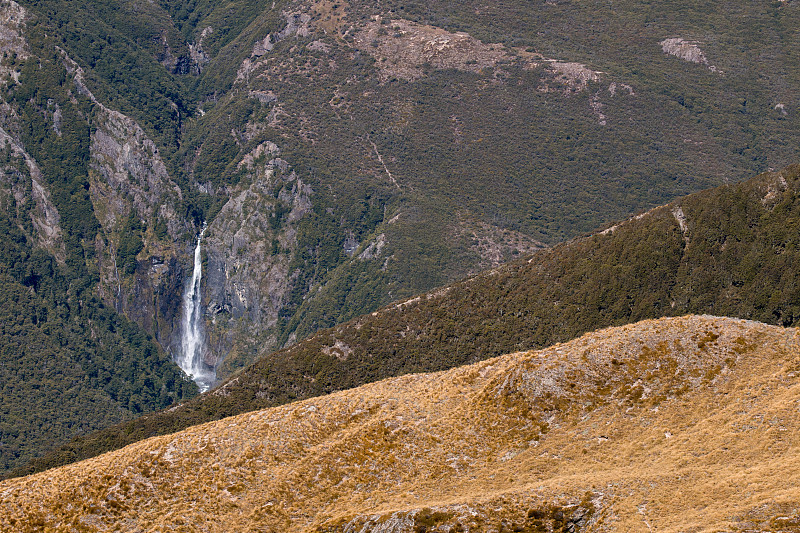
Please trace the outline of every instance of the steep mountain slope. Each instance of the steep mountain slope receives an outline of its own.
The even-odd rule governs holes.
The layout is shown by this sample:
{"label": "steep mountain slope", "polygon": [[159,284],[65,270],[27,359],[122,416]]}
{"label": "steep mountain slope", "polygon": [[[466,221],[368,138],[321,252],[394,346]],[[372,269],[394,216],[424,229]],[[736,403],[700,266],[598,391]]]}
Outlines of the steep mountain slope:
{"label": "steep mountain slope", "polygon": [[[297,1],[282,6],[283,28],[267,29],[276,14],[262,15],[206,65],[199,91],[214,91],[215,99],[200,106],[206,115],[191,119],[182,149],[188,171],[218,198],[250,170],[249,158],[274,147],[313,192],[308,201],[319,206],[297,221],[297,241],[276,237],[287,259],[235,244],[209,250],[230,281],[211,290],[217,312],[219,348],[231,347],[221,375],[284,343],[391,301],[424,291],[532,249],[537,241],[552,244],[684,194],[796,162],[798,101],[797,36],[790,22],[798,14],[796,1],[770,6],[750,4],[733,11],[719,5],[666,2],[656,10],[640,3],[550,2],[539,4],[513,1],[490,6],[483,2]],[[298,271],[289,288],[259,281],[237,265],[260,263],[283,270],[282,260]],[[223,338],[231,322],[241,327],[252,324],[244,338],[257,338],[256,347]],[[238,298],[241,291],[271,295],[266,306]],[[356,204],[355,212],[336,212],[338,206]],[[232,322],[231,314],[247,318]]]}
{"label": "steep mountain slope", "polygon": [[[0,307],[3,321],[0,353],[0,470],[14,467],[75,436],[163,407],[198,393],[195,384],[187,380],[157,343],[163,328],[149,327],[154,338],[130,319],[141,319],[141,325],[152,325],[141,313],[131,312],[119,299],[123,284],[119,276],[106,278],[107,273],[136,271],[135,255],[141,251],[143,227],[135,212],[164,230],[161,236],[150,233],[147,250],[159,250],[158,242],[171,241],[187,227],[176,218],[174,206],[181,193],[169,179],[155,145],[131,119],[102,105],[85,85],[84,73],[18,4],[3,1],[0,5],[0,48],[3,54],[0,75],[2,110],[0,121],[0,217]],[[182,284],[180,276],[160,275],[164,271],[153,264],[149,288]],[[151,302],[163,304],[156,295]]]}
{"label": "steep mountain slope", "polygon": [[[797,36],[791,23],[797,15],[797,2],[744,6],[735,11],[713,4],[663,3],[658,11],[631,0],[615,4],[506,2],[501,6],[441,1],[426,2],[298,1],[217,3],[161,1],[136,10],[116,0],[98,0],[76,9],[63,0],[26,3],[41,32],[59,35],[62,46],[85,72],[86,84],[103,104],[134,119],[157,148],[166,173],[180,191],[170,211],[154,217],[137,206],[142,244],[122,241],[108,220],[100,220],[111,251],[125,256],[128,274],[104,262],[103,294],[155,336],[164,348],[175,350],[174,325],[179,310],[162,304],[181,291],[174,278],[185,279],[193,237],[203,220],[208,222],[206,258],[213,275],[205,279],[209,359],[223,377],[274,349],[399,298],[410,296],[646,208],[707,187],[793,162],[798,156]],[[101,180],[91,182],[93,209],[102,213],[110,201],[119,206],[122,221],[132,210],[125,200],[127,186],[117,185],[107,200]],[[154,246],[165,222],[181,228],[169,247]],[[136,165],[119,165],[103,179],[119,184],[128,171],[141,182]],[[153,274],[150,265],[166,265]]]}
{"label": "steep mountain slope", "polygon": [[4,530],[141,530],[396,531],[714,531],[793,530],[800,523],[798,449],[792,442],[800,427],[796,414],[799,395],[800,335],[797,331],[736,319],[691,316],[653,321],[600,331],[541,351],[516,353],[441,373],[404,376],[331,395],[198,426],[172,436],[154,438],[88,461],[0,484],[0,522]]}
{"label": "steep mountain slope", "polygon": [[234,414],[324,394],[404,373],[441,370],[510,352],[562,342],[598,328],[650,318],[689,313],[711,313],[748,318],[786,326],[797,325],[800,317],[800,165],[777,173],[765,174],[744,182],[692,195],[587,237],[583,237],[425,295],[387,307],[311,337],[286,350],[270,354],[213,391],[181,405],[78,439],[15,473],[19,475],[88,457],[145,438]]}

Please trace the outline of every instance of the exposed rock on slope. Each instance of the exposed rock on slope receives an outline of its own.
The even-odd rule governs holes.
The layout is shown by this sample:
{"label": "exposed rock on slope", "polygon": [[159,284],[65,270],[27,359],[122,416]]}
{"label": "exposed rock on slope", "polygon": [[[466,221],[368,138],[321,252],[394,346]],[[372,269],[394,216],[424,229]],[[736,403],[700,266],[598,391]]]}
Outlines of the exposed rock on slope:
{"label": "exposed rock on slope", "polygon": [[49,190],[44,186],[41,171],[33,158],[4,130],[0,127],[0,148],[21,159],[17,165],[10,164],[3,169],[0,181],[5,188],[4,192],[14,197],[15,202],[22,208],[30,211],[30,221],[34,234],[27,236],[58,259],[63,260],[65,254],[60,223],[60,216],[57,209],[52,202]]}
{"label": "exposed rock on slope", "polygon": [[[94,127],[90,147],[91,161],[89,173],[91,198],[95,213],[103,228],[106,239],[98,243],[99,266],[103,274],[101,293],[118,310],[134,320],[155,336],[166,350],[178,340],[174,332],[180,317],[177,304],[186,275],[181,262],[185,256],[187,247],[184,243],[190,240],[194,233],[192,222],[179,214],[183,193],[169,175],[156,145],[131,118],[96,102],[97,111],[90,124]],[[124,234],[130,230],[125,223],[133,216],[149,231],[143,232],[142,251],[136,255],[136,265],[128,272],[121,271],[116,259]],[[81,71],[76,66],[75,83],[81,89]],[[164,227],[160,236],[154,229],[158,224]]]}
{"label": "exposed rock on slope", "polygon": [[[559,89],[568,94],[585,90],[589,82],[598,82],[601,74],[580,63],[563,61],[547,58],[541,54],[510,48],[498,43],[486,44],[463,32],[452,33],[437,27],[419,24],[403,19],[390,20],[377,16],[357,31],[354,41],[355,46],[377,59],[383,82],[395,77],[411,81],[422,78],[429,69],[453,69],[467,72],[480,73],[486,69],[494,72],[495,77],[509,74],[501,71],[503,66],[516,62],[525,69],[531,70],[544,65],[561,85]],[[545,78],[538,88],[546,93],[553,81]]]}
{"label": "exposed rock on slope", "polygon": [[[22,34],[24,26],[24,21],[26,14],[25,10],[15,2],[11,1],[0,4],[0,51],[6,54],[16,54],[16,58],[23,59],[29,58],[29,50],[26,41]],[[12,81],[17,83],[20,74],[19,69],[4,64],[0,66],[0,78],[6,84]]]}
{"label": "exposed rock on slope", "polygon": [[472,221],[468,219],[460,219],[454,231],[471,238],[471,248],[480,255],[481,261],[478,266],[480,270],[495,268],[507,261],[509,257],[514,258],[547,248],[544,244],[533,240],[517,231],[503,229],[484,223]]}
{"label": "exposed rock on slope", "polygon": [[[208,277],[206,297],[211,318],[211,341],[214,354],[220,358],[227,356],[226,365],[252,361],[253,353],[241,353],[248,345],[252,352],[273,350],[279,348],[275,328],[281,311],[286,304],[297,273],[290,270],[292,254],[296,251],[298,224],[311,209],[312,188],[306,184],[279,158],[266,158],[276,153],[278,148],[272,145],[267,150],[255,150],[255,163],[252,157],[243,161],[245,167],[249,167],[251,185],[232,195],[210,226],[205,241],[208,260]],[[235,337],[236,351],[229,353]],[[210,363],[219,364],[219,360]]]}
{"label": "exposed rock on slope", "polygon": [[667,38],[659,43],[664,53],[675,56],[686,61],[706,65],[712,71],[717,71],[716,67],[709,64],[707,59],[704,53],[701,49],[698,42],[685,40],[681,38]]}
{"label": "exposed rock on slope", "polygon": [[384,79],[393,76],[408,80],[418,79],[423,76],[424,67],[443,69],[455,69],[479,73],[484,68],[493,69],[499,62],[510,60],[507,52],[502,45],[487,45],[463,32],[452,33],[436,27],[420,25],[406,20],[385,20],[378,16],[364,27],[356,34],[355,45],[376,57]]}
{"label": "exposed rock on slope", "polygon": [[796,406],[800,393],[800,336],[797,331],[736,319],[693,316],[652,321],[601,331],[537,352],[517,353],[441,373],[395,378],[333,395],[200,425],[172,436],[154,438],[86,462],[0,484],[3,530],[161,530],[177,527],[189,531],[269,530],[274,531],[495,531],[724,530],[783,529],[799,524],[800,453],[791,438],[800,430]]}

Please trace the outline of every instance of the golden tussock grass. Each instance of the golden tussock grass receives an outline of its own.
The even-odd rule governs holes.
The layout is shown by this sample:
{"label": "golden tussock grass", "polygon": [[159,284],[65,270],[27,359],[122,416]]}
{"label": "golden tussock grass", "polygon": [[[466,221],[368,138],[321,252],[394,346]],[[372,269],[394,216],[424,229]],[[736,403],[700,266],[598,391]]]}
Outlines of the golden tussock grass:
{"label": "golden tussock grass", "polygon": [[800,455],[799,451],[800,365],[797,331],[734,319],[694,316],[650,321],[596,332],[540,351],[512,354],[445,372],[398,377],[328,396],[237,416],[138,443],[90,460],[0,484],[0,528],[4,531],[481,531],[652,531],[799,530],[800,515]]}

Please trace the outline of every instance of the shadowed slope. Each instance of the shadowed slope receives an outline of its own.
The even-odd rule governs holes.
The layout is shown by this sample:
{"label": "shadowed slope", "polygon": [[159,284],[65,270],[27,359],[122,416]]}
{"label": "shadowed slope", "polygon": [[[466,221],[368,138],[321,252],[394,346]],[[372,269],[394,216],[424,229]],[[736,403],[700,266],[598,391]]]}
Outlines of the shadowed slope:
{"label": "shadowed slope", "polygon": [[800,457],[792,442],[800,427],[796,414],[800,364],[797,331],[736,319],[693,316],[652,321],[601,331],[536,352],[517,353],[441,373],[403,376],[331,395],[198,426],[172,436],[153,438],[85,462],[1,484],[3,530],[42,528],[65,530],[81,526],[90,531],[183,529],[295,531],[420,531],[444,524],[452,530],[542,531],[570,527],[574,530],[702,530],[771,529],[800,519],[792,513],[800,500]]}

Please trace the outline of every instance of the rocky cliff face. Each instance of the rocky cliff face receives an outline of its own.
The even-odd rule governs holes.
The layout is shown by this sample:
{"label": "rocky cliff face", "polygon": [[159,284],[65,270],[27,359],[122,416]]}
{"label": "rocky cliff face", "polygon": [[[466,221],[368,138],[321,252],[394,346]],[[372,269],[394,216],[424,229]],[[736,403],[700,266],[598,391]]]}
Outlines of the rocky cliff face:
{"label": "rocky cliff face", "polygon": [[278,155],[278,146],[265,141],[241,161],[240,166],[246,173],[248,186],[234,192],[210,226],[205,240],[207,263],[206,299],[209,319],[211,324],[210,341],[216,365],[229,356],[228,364],[251,360],[255,355],[278,347],[278,322],[297,274],[289,267],[297,248],[297,225],[312,208],[313,191]]}
{"label": "rocky cliff face", "polygon": [[41,171],[31,156],[4,130],[0,127],[0,142],[7,155],[3,173],[4,193],[14,198],[15,205],[13,209],[18,220],[22,221],[23,229],[29,238],[57,258],[63,260],[65,253],[59,213],[52,201],[50,193],[43,182]]}
{"label": "rocky cliff face", "polygon": [[[173,346],[179,334],[177,324],[180,319],[180,303],[188,268],[195,229],[192,221],[178,213],[183,197],[181,190],[170,177],[154,143],[133,120],[96,102],[98,108],[89,125],[95,130],[91,138],[89,179],[91,184],[90,192],[94,209],[103,230],[95,243],[101,277],[101,294],[118,310],[134,320],[154,335],[165,348]],[[131,229],[127,222],[133,216],[141,225],[142,250],[135,254],[134,272],[121,272],[117,260],[122,239]],[[75,65],[75,80],[77,88],[91,95],[81,81],[82,71]]]}
{"label": "rocky cliff face", "polygon": [[[87,85],[84,71],[60,47],[51,51],[59,57],[68,80],[66,90],[73,98],[78,95],[87,97],[95,107],[92,114],[84,116],[86,127],[92,130],[89,151],[89,192],[94,213],[101,225],[101,231],[93,243],[100,277],[99,292],[110,305],[138,322],[155,335],[164,346],[168,346],[177,312],[184,270],[181,265],[186,259],[185,242],[192,237],[192,225],[178,212],[182,197],[182,191],[169,176],[156,145],[131,118],[107,107],[94,96]],[[0,130],[0,140],[10,156],[8,180],[17,203],[28,210],[38,243],[63,263],[65,256],[60,214],[51,199],[50,186],[43,177],[39,164],[25,149],[21,136],[21,119],[11,104],[3,102],[2,126]],[[15,2],[5,1],[0,6],[0,51],[7,56],[13,54],[17,60],[30,59],[31,53],[24,32],[28,12]],[[142,249],[136,254],[132,272],[123,272],[117,264],[121,239],[127,230],[126,223],[132,216],[141,226]],[[62,114],[57,104],[50,100],[44,113],[48,126],[60,137]],[[20,72],[4,63],[0,73],[6,85],[19,84]]]}

